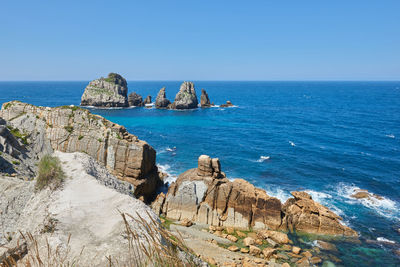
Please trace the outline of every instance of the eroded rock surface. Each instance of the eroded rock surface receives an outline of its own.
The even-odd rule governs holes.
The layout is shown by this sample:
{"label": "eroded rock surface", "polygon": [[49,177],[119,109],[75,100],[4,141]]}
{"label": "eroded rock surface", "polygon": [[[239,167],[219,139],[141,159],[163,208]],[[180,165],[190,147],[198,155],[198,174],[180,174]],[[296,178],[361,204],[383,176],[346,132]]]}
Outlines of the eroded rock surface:
{"label": "eroded rock surface", "polygon": [[100,116],[92,114],[87,110],[71,106],[52,108],[38,107],[28,104],[14,101],[3,104],[0,114],[7,122],[8,126],[16,129],[26,137],[29,149],[32,153],[32,157],[36,157],[36,162],[43,155],[58,150],[64,152],[84,152],[91,156],[108,168],[117,177],[134,185],[135,196],[151,197],[160,183],[156,162],[156,152],[150,145],[131,134],[122,126],[113,123]]}
{"label": "eroded rock surface", "polygon": [[128,98],[128,102],[129,106],[134,106],[139,107],[144,106],[144,103],[141,95],[140,95],[135,92],[133,92],[129,94]]}
{"label": "eroded rock surface", "polygon": [[[289,199],[283,206],[277,198],[271,197],[263,190],[256,187],[241,178],[233,181],[228,180],[223,172],[218,159],[212,159],[208,156],[202,154],[198,160],[198,168],[188,170],[179,176],[176,182],[172,183],[166,195],[160,193],[153,205],[153,209],[158,213],[162,213],[168,218],[175,220],[189,219],[195,222],[217,226],[241,228],[266,229],[303,232],[315,234],[328,235],[358,236],[356,232],[348,227],[341,224],[342,218],[320,204],[312,200],[311,196],[304,192],[292,192],[294,198]],[[276,232],[266,231],[264,238],[269,238],[276,242],[287,242],[282,241],[286,235]]]}
{"label": "eroded rock surface", "polygon": [[211,105],[207,92],[203,89],[202,90],[200,101],[201,108],[202,107],[210,107]]}
{"label": "eroded rock surface", "polygon": [[81,98],[81,106],[109,107],[128,107],[127,91],[128,93],[127,83],[125,79],[120,75],[115,73],[110,73],[107,78],[103,78],[97,79],[90,82],[86,88]]}
{"label": "eroded rock surface", "polygon": [[164,86],[163,88],[161,88],[156,98],[155,107],[158,108],[166,108],[171,104],[169,100],[166,97],[166,91]]}
{"label": "eroded rock surface", "polygon": [[174,101],[171,106],[172,109],[190,109],[197,108],[198,106],[198,101],[195,89],[193,82],[188,82],[186,81],[181,84],[180,89],[176,96]]}

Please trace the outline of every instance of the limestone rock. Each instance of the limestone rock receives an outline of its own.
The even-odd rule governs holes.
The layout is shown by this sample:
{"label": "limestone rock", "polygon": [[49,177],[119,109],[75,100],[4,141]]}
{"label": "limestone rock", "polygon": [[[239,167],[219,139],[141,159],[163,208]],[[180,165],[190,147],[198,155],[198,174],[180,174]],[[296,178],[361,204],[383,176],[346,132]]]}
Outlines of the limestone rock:
{"label": "limestone rock", "polygon": [[233,251],[231,252],[235,252],[239,251],[239,248],[237,246],[233,245],[229,247],[228,246],[228,250]]}
{"label": "limestone rock", "polygon": [[220,170],[219,162],[214,160],[214,168],[213,161],[209,156],[201,155],[198,161],[198,168],[189,170],[179,176],[176,182],[172,183],[168,191],[162,211],[165,216],[171,219],[178,220],[182,218],[188,218],[196,222],[217,226],[240,228],[247,228],[252,227],[256,229],[262,229],[267,228],[277,229],[281,224],[281,204],[278,199],[268,196],[264,190],[256,188],[245,180],[237,179],[231,183]]}
{"label": "limestone rock", "polygon": [[177,94],[174,101],[171,106],[172,109],[190,109],[197,108],[198,104],[198,101],[194,85],[192,82],[183,82],[178,93]]}
{"label": "limestone rock", "polygon": [[281,232],[269,230],[263,230],[258,233],[258,234],[265,239],[270,238],[274,241],[280,244],[286,244],[290,242],[290,240],[287,235],[287,234]]}
{"label": "limestone rock", "polygon": [[247,247],[251,245],[254,245],[255,242],[253,238],[251,237],[247,237],[243,239],[243,242],[244,246],[248,246]]}
{"label": "limestone rock", "polygon": [[150,95],[148,95],[144,101],[144,105],[151,104],[152,103],[152,99]]}
{"label": "limestone rock", "polygon": [[260,254],[261,253],[261,249],[255,246],[251,245],[249,247],[249,252],[250,254],[255,256]]}
{"label": "limestone rock", "polygon": [[139,107],[144,106],[143,100],[141,95],[137,94],[136,92],[133,92],[129,94],[128,98],[128,102],[129,106],[134,106]]}
{"label": "limestone rock", "polygon": [[84,152],[93,157],[120,179],[128,182],[134,185],[132,189],[136,196],[143,196],[147,199],[152,197],[160,183],[156,161],[156,152],[150,145],[129,133],[124,127],[111,122],[100,116],[91,114],[88,110],[72,106],[66,106],[54,108],[37,107],[29,104],[14,101],[3,104],[0,114],[8,123],[12,127],[26,134],[29,144],[29,148],[32,152],[32,159],[38,160],[42,155],[50,153],[55,150],[66,152]]}
{"label": "limestone rock", "polygon": [[301,248],[296,246],[293,246],[292,248],[292,252],[296,254],[299,254],[301,250]]}
{"label": "limestone rock", "polygon": [[297,232],[302,232],[315,234],[328,235],[357,236],[357,232],[339,222],[343,219],[331,211],[326,207],[312,200],[312,198],[307,192],[298,192],[292,192],[293,198],[287,200],[282,209],[285,215],[281,229],[293,231],[295,228]]}
{"label": "limestone rock", "polygon": [[237,242],[238,240],[235,236],[231,235],[227,235],[227,237],[226,238],[232,242]]}
{"label": "limestone rock", "polygon": [[188,227],[192,226],[193,224],[194,223],[190,220],[186,218],[182,220],[180,224],[183,226]]}
{"label": "limestone rock", "polygon": [[262,250],[262,252],[265,258],[268,259],[276,252],[276,249],[270,248],[266,248]]}
{"label": "limestone rock", "polygon": [[211,105],[207,92],[203,89],[200,91],[202,91],[201,95],[200,102],[201,107],[210,107]]}
{"label": "limestone rock", "polygon": [[170,101],[166,98],[166,94],[165,87],[161,88],[156,98],[155,107],[158,108],[168,108],[169,104],[170,106]]}
{"label": "limestone rock", "polygon": [[127,91],[128,93],[127,83],[125,79],[120,75],[115,73],[110,73],[107,78],[102,78],[91,81],[86,88],[81,98],[81,106],[111,107],[128,107]]}

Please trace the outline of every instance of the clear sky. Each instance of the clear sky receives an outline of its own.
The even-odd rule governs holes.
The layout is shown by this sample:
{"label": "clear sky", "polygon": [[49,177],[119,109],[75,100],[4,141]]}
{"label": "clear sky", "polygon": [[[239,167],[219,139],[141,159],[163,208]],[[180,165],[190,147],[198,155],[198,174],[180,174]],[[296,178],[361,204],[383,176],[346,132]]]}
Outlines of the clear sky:
{"label": "clear sky", "polygon": [[206,1],[175,1],[171,0],[155,1],[90,1],[86,0],[46,1],[3,1],[0,6],[0,80],[90,80],[117,71],[129,80],[400,80],[400,0],[357,0],[251,1]]}

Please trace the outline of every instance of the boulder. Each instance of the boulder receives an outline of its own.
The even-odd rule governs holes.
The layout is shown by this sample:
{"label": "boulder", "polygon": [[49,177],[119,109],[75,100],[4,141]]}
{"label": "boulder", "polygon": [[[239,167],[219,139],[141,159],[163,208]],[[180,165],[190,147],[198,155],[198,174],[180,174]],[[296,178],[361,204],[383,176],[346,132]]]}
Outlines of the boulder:
{"label": "boulder", "polygon": [[133,106],[140,107],[144,106],[143,100],[141,95],[140,95],[135,92],[133,92],[129,94],[128,98],[128,102],[129,106]]}
{"label": "boulder", "polygon": [[86,88],[81,98],[81,106],[109,107],[127,107],[128,103],[127,92],[128,92],[127,83],[125,79],[121,75],[114,73],[110,73],[106,78],[100,77],[102,78],[91,81]]}
{"label": "boulder", "polygon": [[27,135],[27,141],[32,152],[31,159],[36,161],[43,155],[58,150],[64,152],[82,152],[86,153],[108,168],[110,172],[119,178],[132,184],[132,189],[136,196],[144,196],[146,201],[153,196],[161,182],[156,164],[156,152],[149,144],[128,132],[123,126],[113,123],[98,115],[91,114],[88,110],[73,106],[66,106],[53,108],[43,107],[38,107],[28,104],[14,101],[3,104],[0,114],[8,123],[12,127]]}
{"label": "boulder", "polygon": [[150,95],[148,95],[144,101],[144,103],[143,101],[144,105],[151,104],[152,103],[152,99]]}
{"label": "boulder", "polygon": [[314,234],[350,236],[357,237],[357,232],[339,222],[343,219],[331,211],[326,207],[314,201],[308,193],[304,192],[295,192],[291,192],[294,198],[288,199],[281,209],[285,215],[283,219],[281,229]]}
{"label": "boulder", "polygon": [[243,245],[249,247],[247,246],[254,245],[255,242],[253,238],[251,237],[247,237],[243,239]]}
{"label": "boulder", "polygon": [[195,89],[193,82],[186,82],[186,81],[181,84],[180,89],[175,98],[175,101],[171,104],[171,108],[174,109],[190,109],[197,108],[198,106],[198,101]]}
{"label": "boulder", "polygon": [[280,244],[286,244],[290,242],[290,240],[287,235],[287,234],[281,232],[269,230],[263,230],[259,232],[258,235],[265,239],[267,239],[269,238],[276,242]]}
{"label": "boulder", "polygon": [[255,246],[251,245],[249,247],[249,252],[250,254],[255,256],[260,254],[261,253],[261,249]]}
{"label": "boulder", "polygon": [[201,107],[210,107],[211,105],[207,92],[203,89],[200,91],[202,91],[201,95],[200,102]]}
{"label": "boulder", "polygon": [[165,87],[164,87],[162,88],[161,88],[156,98],[155,107],[161,109],[166,108],[170,105],[170,101],[166,98],[166,94]]}
{"label": "boulder", "polygon": [[278,199],[268,196],[264,190],[255,187],[246,181],[241,179],[237,179],[233,182],[226,178],[220,167],[219,160],[213,159],[206,155],[201,155],[198,161],[198,168],[189,170],[180,175],[176,181],[170,186],[163,205],[162,212],[166,217],[175,220],[179,220],[182,218],[188,218],[195,222],[217,226],[232,227],[246,229],[250,227],[257,229],[263,229],[268,228],[277,229],[281,224],[281,204]]}
{"label": "boulder", "polygon": [[264,249],[263,248],[262,252],[265,258],[268,259],[276,252],[276,249],[270,248],[269,247]]}
{"label": "boulder", "polygon": [[186,218],[182,220],[180,224],[183,226],[188,227],[192,226],[193,224],[194,223],[190,220]]}

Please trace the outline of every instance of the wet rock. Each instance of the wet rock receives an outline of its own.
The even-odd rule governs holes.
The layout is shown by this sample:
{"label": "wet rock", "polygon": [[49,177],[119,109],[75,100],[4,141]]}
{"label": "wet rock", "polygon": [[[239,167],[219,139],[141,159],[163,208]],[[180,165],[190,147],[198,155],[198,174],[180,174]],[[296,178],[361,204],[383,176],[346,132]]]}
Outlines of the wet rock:
{"label": "wet rock", "polygon": [[201,95],[200,104],[202,108],[208,107],[212,106],[211,105],[207,92],[203,89],[200,91],[202,91]]}
{"label": "wet rock", "polygon": [[192,82],[183,82],[180,87],[180,89],[175,98],[175,101],[171,104],[171,108],[174,109],[190,109],[197,108],[198,104],[198,101],[194,85]]}
{"label": "wet rock", "polygon": [[128,102],[129,106],[133,106],[140,107],[144,106],[143,100],[141,95],[140,95],[135,92],[133,92],[128,95]]}
{"label": "wet rock", "polygon": [[337,249],[335,245],[331,243],[325,241],[317,240],[316,239],[315,243],[320,249],[324,250],[333,251],[337,251]]}
{"label": "wet rock", "polygon": [[143,103],[145,104],[143,105],[152,104],[152,99],[150,95],[148,95],[144,101]]}
{"label": "wet rock", "polygon": [[230,102],[232,101],[228,101],[224,104],[221,104],[220,107],[230,107],[235,106]]}
{"label": "wet rock", "polygon": [[106,78],[100,77],[102,78],[91,81],[86,88],[81,98],[81,106],[111,107],[128,107],[127,91],[128,93],[127,83],[125,79],[120,75],[115,73],[110,73]]}
{"label": "wet rock", "polygon": [[163,88],[161,88],[156,98],[155,107],[160,109],[164,109],[169,107],[168,106],[171,104],[170,102],[166,97],[166,90],[164,86]]}
{"label": "wet rock", "polygon": [[357,237],[358,236],[356,232],[350,228],[340,223],[342,218],[331,211],[326,207],[312,200],[312,198],[307,192],[295,192],[291,192],[294,197],[287,200],[282,209],[285,215],[283,221],[281,229],[293,231],[294,229],[298,232],[326,235],[336,235]]}
{"label": "wet rock", "polygon": [[322,262],[322,259],[318,257],[313,257],[310,259],[310,263],[315,265],[316,264],[317,264]]}

